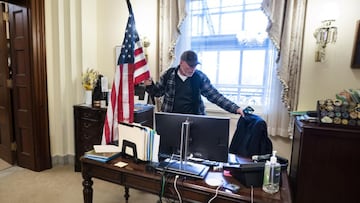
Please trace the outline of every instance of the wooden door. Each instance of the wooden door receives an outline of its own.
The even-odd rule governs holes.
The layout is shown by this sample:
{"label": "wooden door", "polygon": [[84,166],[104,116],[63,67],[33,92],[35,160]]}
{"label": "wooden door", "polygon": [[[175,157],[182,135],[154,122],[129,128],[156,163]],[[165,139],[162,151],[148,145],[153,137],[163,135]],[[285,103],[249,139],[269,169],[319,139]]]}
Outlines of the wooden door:
{"label": "wooden door", "polygon": [[14,126],[17,149],[16,148],[18,165],[27,168],[35,168],[34,155],[34,146],[33,121],[32,117],[33,113],[32,105],[32,92],[33,86],[31,80],[32,67],[30,62],[29,43],[28,16],[27,9],[28,8],[10,4],[9,7],[10,35],[11,43],[10,42],[11,50],[11,65],[13,81],[13,94]]}
{"label": "wooden door", "polygon": [[[11,98],[12,122],[12,130],[15,135],[13,137],[16,144],[16,161],[19,166],[36,171],[41,171],[52,167],[51,161],[48,118],[47,90],[45,37],[44,0],[4,0],[9,3],[10,45],[11,66],[10,70],[13,80]],[[6,137],[5,140],[11,138],[11,131],[0,137]],[[6,98],[4,92],[0,92],[0,99]]]}
{"label": "wooden door", "polygon": [[2,15],[7,12],[5,12],[5,4],[0,4],[1,8],[0,9],[0,96],[0,154],[0,158],[13,165],[15,161],[14,153],[11,149],[11,143],[13,143],[14,139],[12,124],[11,92],[10,85],[11,79],[10,70],[8,66],[8,57],[9,53],[6,29],[7,15]]}

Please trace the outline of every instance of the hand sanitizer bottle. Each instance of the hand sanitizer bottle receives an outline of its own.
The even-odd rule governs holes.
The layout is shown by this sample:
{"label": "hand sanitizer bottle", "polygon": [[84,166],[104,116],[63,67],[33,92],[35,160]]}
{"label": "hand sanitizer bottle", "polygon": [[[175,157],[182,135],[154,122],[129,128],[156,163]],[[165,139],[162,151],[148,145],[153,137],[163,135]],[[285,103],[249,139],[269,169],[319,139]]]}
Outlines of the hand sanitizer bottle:
{"label": "hand sanitizer bottle", "polygon": [[270,159],[270,161],[266,161],[264,172],[263,186],[262,187],[263,191],[267,192],[268,193],[273,194],[279,191],[279,187],[281,170],[281,165],[277,162],[276,151],[273,151],[273,153]]}

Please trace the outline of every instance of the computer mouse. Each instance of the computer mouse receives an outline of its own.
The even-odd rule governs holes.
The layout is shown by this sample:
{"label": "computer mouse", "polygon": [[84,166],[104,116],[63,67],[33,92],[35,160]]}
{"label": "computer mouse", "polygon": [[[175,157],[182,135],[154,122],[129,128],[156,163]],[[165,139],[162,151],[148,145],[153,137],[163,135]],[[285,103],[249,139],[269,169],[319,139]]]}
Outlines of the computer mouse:
{"label": "computer mouse", "polygon": [[206,178],[205,181],[208,185],[213,186],[221,186],[223,184],[223,180],[222,179],[212,178]]}

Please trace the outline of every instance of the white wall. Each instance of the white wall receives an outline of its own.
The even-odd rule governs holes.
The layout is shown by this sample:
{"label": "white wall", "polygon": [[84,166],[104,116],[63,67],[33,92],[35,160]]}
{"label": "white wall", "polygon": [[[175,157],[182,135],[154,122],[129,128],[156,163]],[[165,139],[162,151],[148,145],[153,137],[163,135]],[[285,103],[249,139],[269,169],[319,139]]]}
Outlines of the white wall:
{"label": "white wall", "polygon": [[[98,63],[99,60],[97,56],[99,52],[98,39],[101,21],[99,20],[100,16],[98,13],[98,0],[81,0],[81,5],[80,10],[81,12],[79,18],[81,30],[79,41],[80,42],[79,47],[82,54],[81,56],[82,64],[82,70],[84,71],[89,68],[99,70]],[[72,46],[71,49],[72,51]]]}
{"label": "white wall", "polygon": [[[98,60],[98,65],[97,69],[101,71],[105,76],[109,77],[109,81],[112,81],[115,70],[115,63],[116,59],[115,54],[115,46],[119,46],[123,43],[124,33],[128,17],[128,10],[126,1],[112,0],[97,0],[98,24],[97,52],[96,52]],[[156,37],[157,35],[157,0],[148,0],[144,1],[140,0],[132,0],[131,2],[133,11],[135,18],[136,27],[140,38],[145,36],[149,39],[151,44],[148,48],[148,63],[151,70],[155,70],[156,69],[157,47]],[[150,72],[155,73],[155,71]]]}
{"label": "white wall", "polygon": [[[331,0],[332,1],[322,0],[308,0],[305,30],[304,37],[305,35],[303,54],[299,101],[298,110],[316,110],[316,101],[322,99],[335,98],[335,94],[347,88],[360,88],[360,69],[351,69],[350,65],[354,42],[356,21],[360,19],[360,13],[357,8],[360,8],[360,1],[356,0],[347,0],[346,2]],[[338,27],[338,36],[336,44],[329,44],[326,48],[326,61],[323,63],[314,62],[316,45],[313,33],[323,19],[327,11],[326,6],[332,3],[334,9],[328,15],[336,18],[336,24]]]}

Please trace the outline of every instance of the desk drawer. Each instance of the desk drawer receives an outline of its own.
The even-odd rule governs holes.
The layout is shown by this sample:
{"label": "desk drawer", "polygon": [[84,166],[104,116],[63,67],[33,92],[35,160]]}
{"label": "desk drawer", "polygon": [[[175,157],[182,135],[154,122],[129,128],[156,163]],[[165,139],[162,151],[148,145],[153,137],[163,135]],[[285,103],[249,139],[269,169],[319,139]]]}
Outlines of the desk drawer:
{"label": "desk drawer", "polygon": [[160,178],[159,181],[154,181],[153,178],[146,179],[146,178],[139,176],[127,174],[128,175],[124,175],[123,180],[123,185],[128,187],[137,189],[155,194],[158,194],[161,188],[160,185]]}
{"label": "desk drawer", "polygon": [[94,108],[91,110],[85,110],[79,111],[79,118],[84,119],[86,119],[96,121],[102,121],[104,120],[105,112],[105,111],[98,109],[100,110],[94,110]]}

